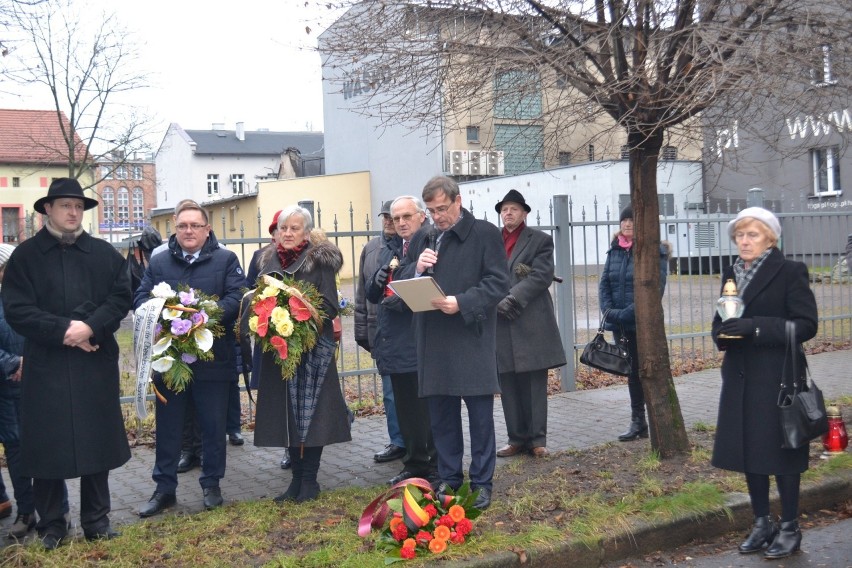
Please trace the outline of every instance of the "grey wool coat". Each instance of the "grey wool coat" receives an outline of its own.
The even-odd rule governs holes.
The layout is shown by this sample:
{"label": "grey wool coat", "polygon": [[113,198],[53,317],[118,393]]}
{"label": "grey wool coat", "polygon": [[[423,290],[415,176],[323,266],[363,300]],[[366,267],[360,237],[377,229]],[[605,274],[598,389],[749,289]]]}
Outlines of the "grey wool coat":
{"label": "grey wool coat", "polygon": [[[322,334],[333,340],[333,330],[332,319],[337,315],[338,307],[336,276],[343,264],[343,257],[339,249],[323,237],[321,232],[313,230],[311,243],[294,263],[285,270],[281,266],[276,246],[269,247],[258,259],[258,267],[260,275],[275,272],[312,283],[322,296],[322,307],[325,314]],[[261,356],[254,442],[257,447],[289,447],[299,445],[293,407],[286,381],[282,379],[279,366],[275,362],[272,352],[264,352]],[[320,392],[319,399],[304,442],[305,446],[324,446],[351,440],[349,414],[341,391],[335,359],[331,359]],[[247,316],[248,309],[243,308],[243,317]]]}
{"label": "grey wool coat", "polygon": [[513,321],[497,317],[497,362],[499,373],[513,372],[520,373],[558,367],[566,364],[566,357],[562,345],[549,289],[554,276],[553,241],[549,234],[524,226],[508,260],[508,267],[511,287],[509,292],[521,306],[520,316]]}
{"label": "grey wool coat", "polygon": [[[797,342],[804,342],[815,336],[817,329],[817,305],[809,284],[807,267],[801,262],[786,260],[778,249],[773,249],[758,270],[742,295],[745,305],[744,318],[752,318],[757,331],[754,335],[740,339],[725,339],[717,337],[721,319],[717,313],[713,321],[712,334],[719,348],[725,352],[721,371],[722,385],[712,463],[715,467],[735,471],[769,475],[802,473],[808,466],[808,446],[793,450],[781,449],[781,431],[777,403],[785,354],[785,324],[789,319],[796,323]],[[722,283],[733,277],[733,269],[729,267],[723,274]]]}
{"label": "grey wool coat", "polygon": [[[43,227],[36,235],[20,244],[13,253],[6,268],[2,291],[7,323],[25,339],[21,399],[21,432],[22,474],[28,477],[47,479],[68,479],[115,469],[129,460],[130,456],[119,399],[119,349],[114,334],[131,307],[130,283],[124,259],[109,243],[83,232],[73,245],[64,246]],[[91,352],[65,346],[62,341],[72,319],[83,321],[91,327],[98,350]]]}
{"label": "grey wool coat", "polygon": [[[475,219],[469,211],[462,209],[462,218],[443,235],[433,276],[447,296],[456,296],[460,311],[450,316],[438,310],[414,313],[415,338],[418,359],[419,397],[439,395],[459,396],[496,394],[500,392],[496,360],[496,306],[509,292],[509,279],[504,248],[500,230],[489,222]],[[428,231],[420,231],[412,238],[405,264],[400,269],[400,279],[414,276],[417,258],[428,245]]]}

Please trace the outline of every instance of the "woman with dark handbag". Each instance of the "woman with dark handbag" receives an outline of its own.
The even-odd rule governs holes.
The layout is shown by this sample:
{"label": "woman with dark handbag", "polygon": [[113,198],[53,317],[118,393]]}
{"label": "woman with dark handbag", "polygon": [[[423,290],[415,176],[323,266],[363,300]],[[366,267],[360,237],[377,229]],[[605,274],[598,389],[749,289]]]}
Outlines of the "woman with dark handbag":
{"label": "woman with dark handbag", "polygon": [[[632,206],[628,206],[621,211],[619,231],[615,234],[608,252],[599,285],[600,310],[605,315],[604,328],[613,332],[616,342],[626,339],[632,363],[631,370],[628,376],[628,387],[631,404],[631,422],[627,430],[618,436],[619,441],[629,441],[648,437],[648,427],[646,419],[644,394],[639,376],[633,281],[634,267],[634,227]],[[668,258],[670,251],[670,243],[662,242],[660,250],[660,293],[663,294],[666,282]]]}
{"label": "woman with dark handbag", "polygon": [[[745,473],[755,521],[749,536],[738,548],[744,554],[758,552],[768,545],[763,556],[772,559],[785,557],[799,550],[802,536],[797,522],[800,476],[808,467],[808,444],[796,449],[783,449],[778,401],[779,387],[784,370],[786,322],[794,321],[797,346],[816,335],[818,322],[816,300],[809,286],[808,269],[804,263],[788,260],[776,246],[781,234],[781,224],[774,214],[760,206],[742,210],[728,225],[729,236],[738,248],[739,258],[722,274],[722,283],[734,278],[744,305],[743,317],[723,320],[717,313],[712,323],[712,334],[718,348],[724,353],[719,411],[712,463],[715,467]],[[770,479],[774,474],[781,503],[780,527],[771,519],[769,503]],[[798,368],[805,369],[803,360]]]}

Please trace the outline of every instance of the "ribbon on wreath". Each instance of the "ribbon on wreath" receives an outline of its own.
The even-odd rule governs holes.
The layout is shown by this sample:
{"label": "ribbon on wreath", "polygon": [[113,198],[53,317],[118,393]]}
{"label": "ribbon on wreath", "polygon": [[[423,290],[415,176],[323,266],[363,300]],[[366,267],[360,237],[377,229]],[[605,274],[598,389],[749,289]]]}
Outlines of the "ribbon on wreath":
{"label": "ribbon on wreath", "polygon": [[[373,528],[380,529],[385,525],[390,509],[387,502],[402,495],[403,510],[402,515],[404,522],[410,530],[415,531],[428,523],[429,517],[410,492],[410,487],[414,487],[429,495],[434,493],[430,483],[424,478],[410,478],[396,484],[372,501],[363,511],[358,526],[358,534],[361,538],[368,536]],[[445,507],[454,497],[447,495],[443,498]]]}
{"label": "ribbon on wreath", "polygon": [[152,351],[155,334],[155,329],[166,300],[162,298],[155,297],[147,301],[134,311],[134,349],[136,360],[136,366],[137,376],[135,394],[135,403],[137,415],[140,419],[144,419],[147,415],[146,401],[151,372],[152,358]]}

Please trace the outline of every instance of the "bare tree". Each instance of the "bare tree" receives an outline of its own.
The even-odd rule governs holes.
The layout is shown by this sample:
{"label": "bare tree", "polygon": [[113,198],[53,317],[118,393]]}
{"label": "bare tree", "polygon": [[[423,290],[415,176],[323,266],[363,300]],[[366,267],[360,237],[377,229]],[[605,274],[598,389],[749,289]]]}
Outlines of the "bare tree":
{"label": "bare tree", "polygon": [[[461,128],[473,119],[492,117],[495,106],[515,106],[517,125],[542,124],[544,161],[551,164],[561,141],[568,139],[601,140],[610,145],[626,142],[630,163],[630,190],[637,229],[635,288],[641,375],[649,408],[652,446],[664,458],[690,449],[671,374],[659,288],[658,260],[660,244],[656,170],[662,147],[676,136],[701,144],[700,114],[712,112],[716,120],[768,111],[767,96],[773,105],[818,107],[830,92],[801,88],[803,75],[819,46],[834,44],[836,51],[848,52],[849,10],[801,0],[542,0],[383,1],[334,4],[346,13],[319,38],[326,79],[339,82],[341,90],[357,88],[362,96],[349,101],[351,110],[377,118],[384,124],[413,122],[433,128]],[[527,109],[535,96],[541,99],[541,108]]]}
{"label": "bare tree", "polygon": [[122,104],[122,94],[147,86],[147,74],[138,68],[138,48],[126,33],[124,25],[113,15],[84,15],[76,11],[72,3],[17,2],[11,8],[12,20],[8,28],[18,40],[8,42],[10,53],[6,60],[6,77],[19,85],[49,93],[65,146],[49,150],[56,152],[57,158],[68,163],[68,177],[79,178],[91,172],[94,163],[105,163],[109,166],[103,171],[93,172],[93,185],[126,163],[135,153],[151,150],[144,137],[151,135],[151,122],[143,111]]}

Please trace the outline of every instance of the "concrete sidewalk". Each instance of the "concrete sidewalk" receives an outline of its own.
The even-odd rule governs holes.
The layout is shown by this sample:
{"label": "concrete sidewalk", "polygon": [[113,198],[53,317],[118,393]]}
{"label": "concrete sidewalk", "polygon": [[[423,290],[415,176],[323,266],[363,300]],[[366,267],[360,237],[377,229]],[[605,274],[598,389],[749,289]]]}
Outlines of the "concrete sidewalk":
{"label": "concrete sidewalk", "polygon": [[[551,451],[587,448],[615,440],[630,420],[629,397],[626,386],[559,394],[549,398],[548,447]],[[382,486],[402,468],[399,461],[376,464],[371,457],[388,443],[384,416],[355,419],[352,429],[352,442],[327,447],[324,452],[319,477],[322,489],[351,486]],[[288,486],[290,474],[279,467],[282,451],[254,447],[252,432],[244,432],[246,444],[240,447],[228,446],[227,469],[221,487],[225,502],[264,499],[280,494]],[[151,497],[154,487],[151,475],[155,453],[152,448],[134,448],[129,463],[111,473],[112,521],[116,525],[138,521],[137,509]],[[688,426],[698,423],[715,425],[720,385],[720,369],[711,369],[679,377],[675,381],[684,418]],[[852,394],[852,351],[837,351],[809,357],[811,372],[827,399]],[[202,493],[197,481],[199,473],[197,469],[179,476],[178,503],[170,512],[193,513],[203,510]],[[72,523],[79,525],[79,480],[69,480]],[[496,401],[494,414],[498,448],[506,442],[505,425],[501,405]],[[0,534],[4,534],[15,515],[0,524]],[[7,489],[12,492],[6,469],[2,472]],[[498,468],[512,461],[498,458]],[[465,457],[469,461],[469,447]]]}

